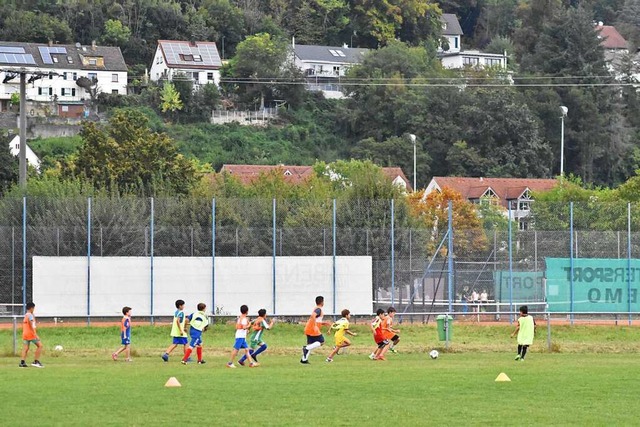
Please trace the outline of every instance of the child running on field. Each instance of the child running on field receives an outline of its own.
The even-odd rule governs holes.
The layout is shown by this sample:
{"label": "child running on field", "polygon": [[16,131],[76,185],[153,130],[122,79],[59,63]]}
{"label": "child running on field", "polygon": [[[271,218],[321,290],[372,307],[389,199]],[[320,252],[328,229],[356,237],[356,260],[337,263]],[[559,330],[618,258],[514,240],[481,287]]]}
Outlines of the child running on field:
{"label": "child running on field", "polygon": [[242,305],[240,308],[241,313],[236,322],[235,342],[233,348],[229,362],[225,365],[229,368],[236,368],[233,362],[239,351],[244,350],[245,355],[249,362],[249,367],[256,367],[260,365],[252,359],[250,354],[247,342],[246,341],[247,331],[251,325],[247,316],[249,310],[247,305]]}
{"label": "child running on field", "polygon": [[510,336],[513,337],[517,334],[518,353],[514,360],[524,361],[527,350],[530,345],[532,345],[535,331],[535,322],[532,317],[528,315],[528,306],[522,306],[519,308],[520,316],[518,319],[518,323],[515,330]]}
{"label": "child running on field", "polygon": [[209,320],[207,315],[205,312],[206,308],[206,304],[200,302],[197,306],[198,311],[187,316],[190,325],[189,334],[191,339],[188,347],[181,361],[182,364],[187,364],[194,348],[196,348],[197,356],[197,364],[204,364],[207,362],[203,360],[202,335],[208,328]]}
{"label": "child running on field", "polygon": [[393,307],[389,307],[387,311],[387,315],[383,319],[383,324],[382,326],[384,334],[385,339],[390,342],[389,350],[393,353],[397,353],[395,347],[399,342],[400,338],[398,334],[400,331],[393,328],[393,320],[397,310]]}
{"label": "child running on field", "polygon": [[130,355],[131,328],[131,314],[132,308],[126,306],[122,308],[123,317],[121,320],[121,332],[120,334],[122,347],[112,354],[112,360],[117,361],[119,354],[124,351],[126,356],[125,361],[130,362],[132,361]]}
{"label": "child running on field", "polygon": [[184,312],[184,308],[185,302],[180,299],[175,302],[176,310],[174,314],[171,331],[172,343],[161,357],[163,361],[168,362],[170,353],[179,345],[183,345],[183,354],[186,353],[188,341],[186,327],[186,318]]}
{"label": "child running on field", "polygon": [[349,326],[350,312],[347,308],[341,311],[342,318],[336,322],[332,324],[328,333],[332,330],[335,330],[335,346],[332,351],[327,358],[325,362],[333,362],[333,358],[338,352],[342,348],[348,347],[352,344],[349,339],[345,337],[345,333],[352,336],[357,336],[357,334],[349,330]]}
{"label": "child running on field", "polygon": [[382,325],[384,320],[384,313],[385,313],[383,309],[378,309],[376,313],[376,317],[371,321],[370,327],[373,333],[373,337],[375,342],[377,346],[375,350],[368,356],[372,360],[386,360],[384,357],[389,346],[389,341],[385,339]]}
{"label": "child running on field", "polygon": [[23,348],[19,367],[22,368],[28,367],[25,361],[31,342],[36,346],[34,361],[31,366],[39,368],[43,368],[44,367],[39,360],[42,349],[42,344],[36,331],[36,320],[34,315],[35,305],[32,301],[26,304],[26,312],[23,321]]}
{"label": "child running on field", "polygon": [[[272,318],[268,324],[267,321],[266,309],[260,309],[258,312],[258,317],[250,324],[253,331],[251,335],[249,344],[250,348],[249,352],[254,361],[258,362],[257,356],[267,350],[267,345],[263,340],[263,334],[265,330],[269,330],[273,327],[274,321]],[[238,362],[238,363],[243,366],[247,358],[244,354]]]}

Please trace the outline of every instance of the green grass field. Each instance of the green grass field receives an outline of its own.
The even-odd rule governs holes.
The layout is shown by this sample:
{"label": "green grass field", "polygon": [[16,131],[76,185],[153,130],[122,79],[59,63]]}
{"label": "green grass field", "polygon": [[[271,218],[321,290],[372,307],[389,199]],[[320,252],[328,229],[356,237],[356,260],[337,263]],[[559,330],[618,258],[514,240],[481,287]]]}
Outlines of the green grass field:
{"label": "green grass field", "polygon": [[[18,369],[18,358],[13,356],[11,330],[0,330],[0,391],[4,424],[13,425],[165,425],[190,422],[219,425],[259,424],[264,425],[369,425],[389,422],[400,425],[638,425],[635,391],[640,375],[636,354],[640,345],[640,328],[605,326],[558,326],[553,329],[554,352],[546,351],[546,331],[540,330],[525,362],[514,362],[515,342],[508,337],[512,327],[455,324],[453,344],[445,352],[432,326],[401,325],[403,342],[398,348],[402,353],[389,355],[386,362],[374,362],[365,357],[373,341],[361,324],[354,328],[361,333],[347,354],[337,356],[332,364],[324,362],[329,345],[313,353],[310,366],[299,364],[299,350],[304,340],[300,325],[280,324],[266,336],[271,349],[261,357],[262,367],[230,369],[224,367],[234,335],[231,326],[216,326],[205,334],[205,365],[180,365],[176,352],[167,364],[159,357],[167,343],[168,327],[133,326],[134,363],[112,362],[109,354],[119,346],[116,327],[42,327],[39,332],[46,349],[42,358],[45,368]],[[182,388],[164,388],[165,381],[174,375],[182,384]],[[426,353],[433,348],[441,349],[440,358],[431,361]],[[504,371],[513,381],[500,383],[493,380]],[[64,346],[64,352],[54,352],[53,347],[59,344]]]}

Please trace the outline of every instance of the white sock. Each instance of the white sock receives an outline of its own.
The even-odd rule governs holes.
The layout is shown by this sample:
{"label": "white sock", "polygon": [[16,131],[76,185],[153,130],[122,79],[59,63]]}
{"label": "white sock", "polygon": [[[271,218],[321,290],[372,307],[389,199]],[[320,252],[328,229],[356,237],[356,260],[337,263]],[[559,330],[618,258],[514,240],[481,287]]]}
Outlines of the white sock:
{"label": "white sock", "polygon": [[307,345],[306,348],[308,352],[306,357],[305,360],[307,360],[309,355],[310,355],[311,351],[315,349],[320,347],[323,344],[319,342],[314,342],[314,343]]}

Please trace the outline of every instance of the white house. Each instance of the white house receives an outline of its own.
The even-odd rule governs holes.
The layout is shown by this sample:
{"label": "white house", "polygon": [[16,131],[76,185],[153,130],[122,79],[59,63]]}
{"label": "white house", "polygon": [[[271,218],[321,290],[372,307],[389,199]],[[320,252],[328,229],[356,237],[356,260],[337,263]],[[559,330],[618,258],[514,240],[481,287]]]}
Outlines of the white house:
{"label": "white house", "polygon": [[9,107],[12,94],[19,94],[20,77],[10,70],[24,70],[35,73],[44,74],[44,78],[35,79],[35,75],[28,75],[26,96],[30,115],[47,114],[69,117],[77,117],[83,115],[87,110],[91,97],[89,92],[83,87],[77,86],[76,81],[83,76],[95,82],[91,89],[98,93],[120,94],[125,95],[127,91],[127,67],[119,48],[93,45],[87,46],[79,44],[67,45],[8,42],[0,41],[0,110],[6,111]]}
{"label": "white house", "polygon": [[[32,166],[39,171],[41,162],[37,155],[31,149],[27,143],[26,148],[26,159],[28,164]],[[9,143],[10,153],[14,156],[19,156],[20,148],[20,137],[16,135]]]}
{"label": "white house", "polygon": [[506,54],[494,54],[481,52],[477,50],[462,50],[461,39],[463,32],[456,15],[452,14],[442,14],[441,18],[442,26],[442,37],[446,42],[443,41],[438,49],[438,56],[444,68],[453,69],[461,69],[467,67],[475,67],[484,68],[493,67],[502,69],[506,69],[507,65],[507,58]]}
{"label": "white house", "polygon": [[163,79],[172,80],[176,74],[184,75],[194,83],[194,88],[210,83],[220,85],[220,70],[223,65],[215,42],[195,41],[159,40],[150,71],[150,80],[155,81]]}
{"label": "white house", "polygon": [[331,46],[301,45],[296,44],[294,38],[292,45],[294,60],[294,64],[304,72],[308,90],[322,91],[326,98],[341,98],[344,96],[341,90],[340,83],[341,78],[345,76],[348,69],[354,65],[360,63],[369,50],[362,48],[352,48],[345,45],[341,47]]}

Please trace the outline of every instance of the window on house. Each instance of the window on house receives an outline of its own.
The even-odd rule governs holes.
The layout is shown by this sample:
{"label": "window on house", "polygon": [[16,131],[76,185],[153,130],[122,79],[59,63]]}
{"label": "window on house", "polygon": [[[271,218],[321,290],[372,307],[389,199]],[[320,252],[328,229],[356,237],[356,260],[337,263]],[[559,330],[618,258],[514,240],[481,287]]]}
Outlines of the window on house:
{"label": "window on house", "polygon": [[528,201],[524,201],[520,200],[518,204],[518,210],[523,210],[528,211],[530,208],[530,202]]}
{"label": "window on house", "polygon": [[67,80],[67,74],[65,71],[63,74],[63,80]]}
{"label": "window on house", "polygon": [[88,78],[93,81],[97,81],[97,73],[88,73]]}
{"label": "window on house", "polygon": [[195,54],[197,55],[193,55],[193,58],[194,62],[202,62],[203,60],[202,61],[202,57],[203,56]]}
{"label": "window on house", "polygon": [[53,96],[54,95],[54,91],[52,87],[49,87],[48,90],[49,96]]}
{"label": "window on house", "polygon": [[529,222],[527,221],[519,221],[519,230],[524,231],[529,229]]}
{"label": "window on house", "polygon": [[485,65],[489,67],[492,67],[501,66],[502,62],[502,60],[497,58],[485,58]]}
{"label": "window on house", "polygon": [[207,80],[212,81],[214,80],[214,73],[207,73]]}
{"label": "window on house", "polygon": [[458,37],[454,37],[454,48],[458,49],[459,47],[459,39]]}
{"label": "window on house", "polygon": [[42,95],[43,93],[42,89],[43,89],[42,87],[38,87],[38,95]]}
{"label": "window on house", "polygon": [[77,72],[74,72],[72,75],[73,82],[74,81],[78,80],[77,79]]}
{"label": "window on house", "polygon": [[51,80],[53,79],[53,74],[49,74],[48,76],[50,81]]}
{"label": "window on house", "polygon": [[112,92],[111,93],[115,95],[118,95],[119,93],[118,89],[112,89]]}
{"label": "window on house", "polygon": [[53,56],[52,59],[53,63],[58,63],[59,61],[57,57]]}
{"label": "window on house", "polygon": [[113,75],[112,73],[112,82],[118,82],[118,74],[114,73]]}
{"label": "window on house", "polygon": [[179,54],[180,58],[184,61],[190,62],[194,61],[194,55],[190,54]]}
{"label": "window on house", "polygon": [[61,106],[61,111],[63,112],[67,112],[69,111],[69,107],[65,105]]}
{"label": "window on house", "polygon": [[192,75],[193,81],[194,79],[197,83],[199,80],[199,73],[197,72],[193,72]]}
{"label": "window on house", "polygon": [[71,96],[75,96],[76,94],[76,90],[75,88],[71,88]]}
{"label": "window on house", "polygon": [[472,66],[479,65],[479,58],[464,56],[463,57],[463,65]]}
{"label": "window on house", "polygon": [[68,63],[72,64],[73,62],[73,58],[71,56],[67,56],[67,59]]}
{"label": "window on house", "polygon": [[284,173],[284,176],[290,176],[293,174],[288,170],[287,169]]}
{"label": "window on house", "polygon": [[338,66],[333,66],[333,73],[335,76],[339,76],[340,74],[340,67]]}
{"label": "window on house", "polygon": [[97,60],[94,58],[89,58],[88,62],[90,63],[88,64],[93,66],[97,65]]}
{"label": "window on house", "polygon": [[66,94],[66,90],[67,89],[63,88],[61,90],[61,96],[65,96]]}
{"label": "window on house", "polygon": [[337,57],[339,56],[338,52],[336,50],[330,49],[329,48],[329,52],[330,52],[332,56]]}

